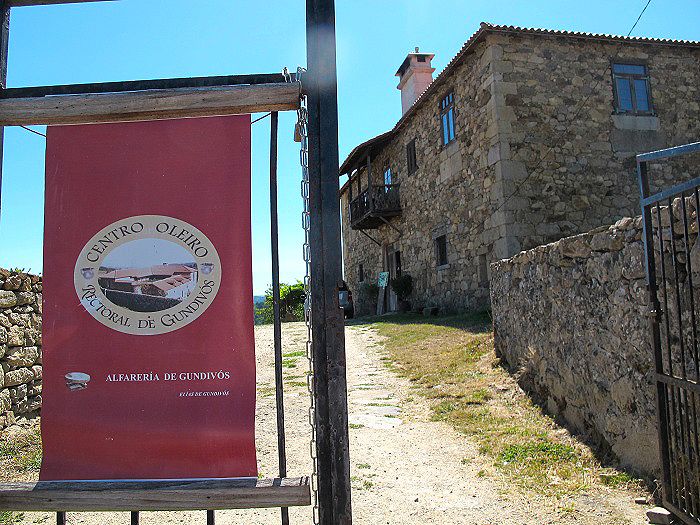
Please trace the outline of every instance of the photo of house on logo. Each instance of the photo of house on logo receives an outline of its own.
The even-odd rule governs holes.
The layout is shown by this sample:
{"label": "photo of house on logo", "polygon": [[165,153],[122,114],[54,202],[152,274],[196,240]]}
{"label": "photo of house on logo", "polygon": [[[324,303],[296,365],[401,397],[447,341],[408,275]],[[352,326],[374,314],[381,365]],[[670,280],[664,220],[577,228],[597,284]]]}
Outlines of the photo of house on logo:
{"label": "photo of house on logo", "polygon": [[164,263],[160,265],[141,268],[134,268],[118,269],[110,271],[102,267],[99,272],[98,283],[103,289],[112,290],[118,290],[126,292],[182,300],[186,298],[196,283],[196,268],[189,267],[184,264],[172,264]]}
{"label": "photo of house on logo", "polygon": [[128,242],[114,249],[104,260],[97,273],[97,283],[106,297],[114,304],[136,312],[151,312],[164,310],[177,305],[188,297],[198,283],[198,268],[191,253],[181,246],[170,241],[161,239],[149,238]]}

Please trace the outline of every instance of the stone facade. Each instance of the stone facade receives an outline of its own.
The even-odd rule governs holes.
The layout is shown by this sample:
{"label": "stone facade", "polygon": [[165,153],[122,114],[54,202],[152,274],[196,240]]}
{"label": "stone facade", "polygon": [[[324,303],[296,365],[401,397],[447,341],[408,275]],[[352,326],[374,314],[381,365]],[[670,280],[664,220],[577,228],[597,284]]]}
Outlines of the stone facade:
{"label": "stone facade", "polygon": [[649,308],[646,287],[641,218],[622,218],[611,227],[605,227],[538,247],[492,265],[491,295],[496,351],[513,370],[520,384],[552,414],[565,420],[571,429],[592,439],[615,454],[623,465],[647,476],[659,475],[655,402],[654,364],[647,312]]}
{"label": "stone facade", "polygon": [[41,344],[42,282],[40,277],[16,271],[0,269],[0,430],[15,423],[18,419],[35,417],[40,412],[42,385],[42,348]]}
{"label": "stone facade", "polygon": [[[401,120],[371,157],[370,175],[374,184],[380,183],[385,166],[390,166],[400,188],[401,214],[375,229],[365,230],[378,244],[351,227],[349,216],[350,184],[354,198],[368,185],[367,168],[358,167],[341,191],[345,278],[351,290],[363,290],[358,271],[361,264],[367,281],[376,282],[377,273],[388,268],[386,252],[396,248],[401,254],[401,270],[414,278],[413,307],[438,306],[445,310],[468,310],[488,306],[490,264],[524,250],[640,213],[633,156],[639,152],[696,141],[700,135],[700,44],[518,29],[484,24]],[[654,115],[624,115],[615,113],[611,63],[644,62],[650,78]],[[439,101],[450,91],[454,92],[456,140],[444,148],[441,143]],[[670,163],[653,178],[659,186],[688,178],[688,166]],[[449,264],[438,267],[435,254],[435,238],[446,234]],[[406,145],[414,139],[416,145],[418,169],[408,173]],[[355,294],[358,313],[368,313],[372,307],[362,293]]]}
{"label": "stone facade", "polygon": [[[400,184],[402,215],[392,219],[392,225],[401,230],[401,234],[387,225],[367,232],[385,245],[395,243],[400,248],[404,271],[414,278],[414,298],[428,306],[437,305],[460,309],[468,299],[469,306],[477,307],[487,303],[488,290],[484,283],[487,275],[472,264],[472,253],[486,257],[496,239],[481,235],[482,225],[490,222],[491,196],[483,189],[488,180],[494,181],[494,167],[483,165],[486,153],[482,145],[488,142],[490,101],[489,91],[480,88],[491,81],[491,74],[481,63],[486,46],[482,45],[465,62],[451,87],[464,103],[457,109],[456,122],[457,139],[445,149],[440,144],[438,105],[445,90],[436,90],[377,157],[371,159],[373,175],[378,180],[384,165],[390,165]],[[348,192],[343,192],[341,204],[344,242],[345,277],[352,291],[361,287],[358,278],[358,264],[363,264],[365,274],[376,282],[377,273],[386,267],[383,250],[349,225]],[[433,246],[435,237],[447,234],[449,264],[437,271]],[[412,174],[408,174],[405,145],[414,138],[416,142],[418,169]],[[369,310],[360,292],[356,301],[357,313],[365,313]],[[459,140],[468,136],[473,140]]]}

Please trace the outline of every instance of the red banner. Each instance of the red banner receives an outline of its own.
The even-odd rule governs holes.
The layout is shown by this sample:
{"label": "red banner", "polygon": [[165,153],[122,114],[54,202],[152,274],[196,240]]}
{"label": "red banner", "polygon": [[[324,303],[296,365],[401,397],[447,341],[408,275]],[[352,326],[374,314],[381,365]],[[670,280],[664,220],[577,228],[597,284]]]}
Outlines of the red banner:
{"label": "red banner", "polygon": [[44,361],[42,431],[44,454],[40,477],[46,480],[160,479],[247,477],[257,476],[254,436],[255,382],[250,223],[250,116],[238,116],[97,125],[49,127],[47,135],[44,264],[43,357]]}

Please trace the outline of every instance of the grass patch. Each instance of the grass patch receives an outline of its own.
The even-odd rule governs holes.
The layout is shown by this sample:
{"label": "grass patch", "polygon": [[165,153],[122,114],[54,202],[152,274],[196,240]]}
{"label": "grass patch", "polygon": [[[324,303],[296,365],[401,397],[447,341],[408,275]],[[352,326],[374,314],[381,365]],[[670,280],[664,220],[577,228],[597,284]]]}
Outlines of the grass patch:
{"label": "grass patch", "polygon": [[470,393],[468,397],[465,398],[465,402],[469,404],[478,405],[484,404],[492,398],[491,392],[487,388],[482,388],[474,391]]}
{"label": "grass patch", "polygon": [[282,367],[285,368],[296,368],[297,364],[296,359],[292,358],[286,358],[282,360]]}
{"label": "grass patch", "polygon": [[42,451],[40,430],[38,425],[30,430],[12,439],[12,441],[0,440],[0,460],[11,470],[20,472],[37,471],[40,469],[42,458]]}
{"label": "grass patch", "polygon": [[623,472],[613,469],[607,469],[606,471],[599,474],[600,482],[604,485],[614,488],[632,488],[636,489],[643,488],[644,484],[643,480],[635,477],[625,472]]}
{"label": "grass patch", "polygon": [[503,450],[499,456],[499,460],[503,465],[514,463],[524,464],[529,463],[543,465],[551,461],[566,461],[576,457],[576,451],[570,446],[546,441],[541,442],[509,445]]}
{"label": "grass patch", "polygon": [[354,488],[358,490],[367,490],[373,487],[375,485],[372,481],[355,476],[351,476],[351,481],[355,484]]}
{"label": "grass patch", "polygon": [[531,486],[557,486],[560,478],[569,485],[569,490],[579,488],[577,484],[586,483],[579,468],[579,461],[584,458],[572,446],[560,443],[554,443],[548,440],[529,442],[508,445],[498,454],[495,465],[503,469],[508,469],[511,474],[526,479]]}
{"label": "grass patch", "polygon": [[306,382],[302,381],[288,381],[286,384],[291,387],[304,387],[308,384]]}
{"label": "grass patch", "polygon": [[269,397],[275,394],[275,387],[271,386],[259,386],[257,389],[258,396],[263,398],[265,397]]}
{"label": "grass patch", "polygon": [[0,525],[12,525],[19,522],[22,518],[24,514],[14,512],[4,511],[0,511]]}
{"label": "grass patch", "polygon": [[299,351],[295,351],[284,353],[283,356],[285,358],[294,358],[299,357],[306,356],[306,352],[303,350]]}
{"label": "grass patch", "polygon": [[349,428],[352,429],[357,429],[364,428],[364,426],[363,424],[349,423]]}
{"label": "grass patch", "polygon": [[[386,353],[383,363],[413,383],[417,393],[428,399],[431,404],[433,420],[446,422],[475,441],[481,454],[492,460],[494,471],[519,488],[560,497],[575,493],[597,484],[618,487],[627,483],[628,476],[613,469],[603,469],[588,448],[566,434],[562,434],[552,420],[519,391],[512,378],[501,366],[494,353],[490,313],[482,313],[441,317],[428,317],[412,314],[402,314],[363,320],[386,339],[384,345]],[[617,475],[608,475],[605,482],[601,476],[604,471],[611,471]],[[486,476],[489,472],[481,470],[479,476]]]}

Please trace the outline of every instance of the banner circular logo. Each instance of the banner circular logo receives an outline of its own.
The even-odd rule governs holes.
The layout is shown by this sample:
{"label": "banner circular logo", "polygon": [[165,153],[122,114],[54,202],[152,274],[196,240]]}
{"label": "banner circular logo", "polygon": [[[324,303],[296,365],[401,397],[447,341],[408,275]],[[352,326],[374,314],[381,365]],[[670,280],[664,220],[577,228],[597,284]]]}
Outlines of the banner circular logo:
{"label": "banner circular logo", "polygon": [[96,319],[107,327],[124,333],[136,335],[157,335],[177,330],[197,319],[213,301],[219,289],[221,277],[221,264],[215,247],[201,231],[184,221],[172,217],[157,215],[142,215],[123,219],[106,227],[93,236],[82,250],[76,262],[74,273],[75,290],[84,308]]}

